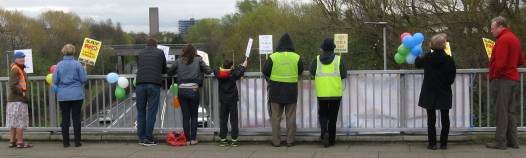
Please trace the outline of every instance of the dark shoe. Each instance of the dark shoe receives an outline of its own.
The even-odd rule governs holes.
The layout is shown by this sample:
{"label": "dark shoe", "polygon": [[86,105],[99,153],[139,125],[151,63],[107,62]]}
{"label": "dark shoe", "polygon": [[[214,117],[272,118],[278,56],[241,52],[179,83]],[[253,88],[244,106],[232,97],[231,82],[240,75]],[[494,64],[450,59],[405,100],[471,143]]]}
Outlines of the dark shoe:
{"label": "dark shoe", "polygon": [[239,145],[239,141],[236,139],[232,139],[230,143],[231,146],[234,147],[238,147]]}
{"label": "dark shoe", "polygon": [[81,147],[82,145],[82,143],[75,143],[75,147]]}
{"label": "dark shoe", "polygon": [[429,145],[428,144],[427,149],[432,150],[437,150],[437,146],[435,145]]}
{"label": "dark shoe", "polygon": [[506,146],[514,149],[520,149],[520,146],[518,145],[510,145]]}
{"label": "dark shoe", "polygon": [[273,143],[270,144],[274,147],[280,147],[280,144],[277,145]]}
{"label": "dark shoe", "polygon": [[447,150],[448,149],[447,145],[441,145],[440,148],[442,150]]}
{"label": "dark shoe", "polygon": [[70,146],[69,142],[68,144],[63,144],[63,147],[66,148],[70,147]]}
{"label": "dark shoe", "polygon": [[287,143],[287,147],[292,147],[296,145],[293,143]]}
{"label": "dark shoe", "polygon": [[221,139],[219,142],[219,146],[221,147],[225,147],[229,146],[229,143],[227,139]]}
{"label": "dark shoe", "polygon": [[487,143],[486,146],[488,148],[493,149],[506,150],[506,148],[507,147],[498,145],[495,143]]}
{"label": "dark shoe", "polygon": [[138,143],[140,145],[144,145],[144,140],[139,140]]}
{"label": "dark shoe", "polygon": [[145,140],[143,144],[143,146],[156,146],[157,144],[155,141],[151,140]]}
{"label": "dark shoe", "polygon": [[324,146],[326,148],[330,146],[329,141],[329,137],[327,133],[325,133],[322,138],[322,143]]}

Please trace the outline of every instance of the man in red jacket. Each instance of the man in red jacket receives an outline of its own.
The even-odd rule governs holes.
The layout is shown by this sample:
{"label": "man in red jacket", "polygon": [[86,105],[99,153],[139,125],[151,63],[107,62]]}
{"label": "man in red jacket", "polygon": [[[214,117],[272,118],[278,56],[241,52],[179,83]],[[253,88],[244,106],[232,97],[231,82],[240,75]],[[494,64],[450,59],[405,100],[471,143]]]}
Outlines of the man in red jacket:
{"label": "man in red jacket", "polygon": [[520,42],[518,38],[508,29],[507,23],[504,17],[499,16],[493,19],[491,25],[491,32],[497,39],[497,40],[492,53],[489,66],[489,78],[491,82],[491,92],[496,101],[496,142],[486,144],[488,148],[500,149],[504,150],[508,147],[515,148],[519,148],[517,133],[517,121],[515,115],[515,108],[517,104],[519,82],[519,75],[517,67],[524,64],[524,59]]}

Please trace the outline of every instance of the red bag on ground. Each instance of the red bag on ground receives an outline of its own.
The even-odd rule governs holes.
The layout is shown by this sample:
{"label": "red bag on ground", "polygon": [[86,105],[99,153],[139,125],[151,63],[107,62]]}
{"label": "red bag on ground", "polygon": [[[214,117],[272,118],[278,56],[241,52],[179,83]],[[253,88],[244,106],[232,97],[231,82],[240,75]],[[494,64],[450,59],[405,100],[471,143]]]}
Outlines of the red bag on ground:
{"label": "red bag on ground", "polygon": [[186,139],[185,135],[183,131],[179,132],[171,131],[167,134],[166,139],[166,141],[168,145],[175,146],[185,146],[186,144]]}

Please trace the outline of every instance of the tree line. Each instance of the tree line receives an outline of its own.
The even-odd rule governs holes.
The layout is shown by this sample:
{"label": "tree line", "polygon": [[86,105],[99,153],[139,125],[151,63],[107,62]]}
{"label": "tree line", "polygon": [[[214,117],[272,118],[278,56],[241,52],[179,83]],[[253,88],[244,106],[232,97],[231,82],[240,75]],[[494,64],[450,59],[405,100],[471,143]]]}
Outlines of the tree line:
{"label": "tree line", "polygon": [[[320,53],[319,46],[324,38],[331,37],[336,33],[349,33],[349,53],[342,55],[350,68],[367,70],[376,69],[383,69],[383,39],[382,26],[368,24],[364,22],[387,22],[387,51],[388,69],[414,69],[413,65],[397,65],[393,59],[400,42],[399,37],[402,32],[421,32],[428,38],[437,33],[447,33],[454,57],[458,68],[487,68],[488,58],[482,44],[482,37],[493,39],[490,32],[490,20],[494,17],[501,15],[508,18],[511,28],[525,45],[526,29],[524,14],[526,10],[525,5],[525,0],[386,0],[313,0],[309,3],[286,2],[274,0],[244,0],[237,3],[237,12],[226,15],[219,19],[204,19],[190,29],[187,39],[190,42],[206,43],[210,53],[217,57],[215,63],[224,58],[243,60],[244,50],[249,37],[257,39],[258,35],[271,34],[274,38],[274,47],[282,33],[287,32],[291,34],[298,53],[307,61],[306,65]],[[258,63],[257,55],[249,61],[253,65]],[[426,41],[424,45],[424,50],[429,51]],[[258,46],[256,41],[254,47]]]}

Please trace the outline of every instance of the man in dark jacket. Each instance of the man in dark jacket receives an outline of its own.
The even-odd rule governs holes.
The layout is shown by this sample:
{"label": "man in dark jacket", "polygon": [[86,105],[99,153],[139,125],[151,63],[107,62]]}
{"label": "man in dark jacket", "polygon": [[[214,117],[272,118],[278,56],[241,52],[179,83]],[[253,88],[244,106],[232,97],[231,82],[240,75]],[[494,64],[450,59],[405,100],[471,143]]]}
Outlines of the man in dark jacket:
{"label": "man in dark jacket", "polygon": [[268,60],[266,61],[262,72],[269,81],[269,99],[271,112],[272,132],[272,146],[279,147],[281,142],[280,138],[281,134],[280,127],[282,113],[285,112],[287,125],[287,146],[292,146],[294,145],[296,129],[296,113],[298,90],[297,82],[299,77],[303,71],[303,62],[298,54],[294,53],[295,49],[291,39],[288,33],[285,33],[281,38],[276,49],[276,52],[272,54]]}
{"label": "man in dark jacket", "polygon": [[136,96],[137,118],[137,125],[139,141],[139,144],[146,146],[152,146],[157,144],[153,139],[153,131],[156,120],[157,113],[160,100],[160,89],[163,81],[162,74],[166,74],[166,60],[163,51],[157,48],[157,40],[150,38],[147,42],[147,47],[140,52],[139,54],[137,63],[138,67],[136,82]]}
{"label": "man in dark jacket", "polygon": [[318,100],[318,114],[321,131],[321,139],[325,147],[327,147],[335,145],[336,128],[336,124],[342,96],[343,88],[342,83],[343,79],[347,78],[347,71],[345,68],[343,61],[340,56],[334,54],[334,50],[336,47],[332,38],[328,38],[323,41],[320,47],[322,49],[323,53],[313,60],[310,69],[311,76],[315,77],[317,98]]}
{"label": "man in dark jacket", "polygon": [[500,149],[504,150],[508,147],[515,148],[519,148],[519,142],[517,134],[517,123],[515,111],[517,102],[519,83],[519,75],[517,67],[524,64],[524,59],[520,41],[508,28],[505,17],[497,17],[492,20],[491,29],[492,34],[497,38],[490,61],[489,68],[489,78],[491,83],[490,87],[492,95],[496,102],[496,142],[487,144],[488,148]]}
{"label": "man in dark jacket", "polygon": [[[238,146],[238,139],[237,141],[239,131],[238,126],[238,108],[237,104],[239,99],[238,95],[238,91],[236,83],[244,74],[247,65],[247,61],[233,69],[233,62],[227,59],[223,63],[222,67],[214,70],[214,75],[218,81],[218,86],[220,106],[220,142],[220,146]],[[228,121],[230,117],[231,132],[231,136],[232,140],[229,142],[226,138],[228,131]]]}

